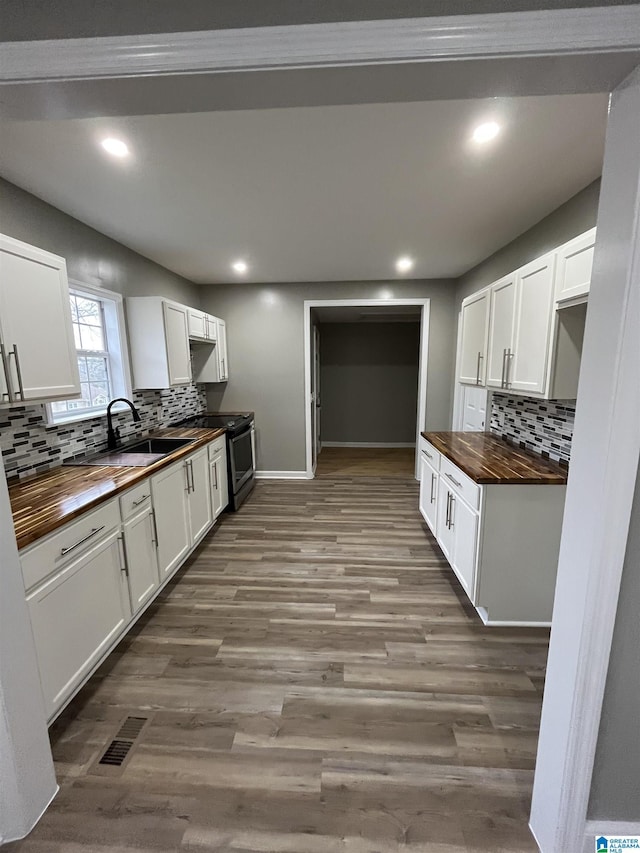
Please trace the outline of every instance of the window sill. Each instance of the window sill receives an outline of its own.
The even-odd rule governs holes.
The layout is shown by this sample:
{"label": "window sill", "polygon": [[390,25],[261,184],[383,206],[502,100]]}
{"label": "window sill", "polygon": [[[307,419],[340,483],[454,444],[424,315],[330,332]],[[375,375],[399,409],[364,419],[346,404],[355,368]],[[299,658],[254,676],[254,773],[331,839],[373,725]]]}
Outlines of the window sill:
{"label": "window sill", "polygon": [[[69,413],[68,416],[61,416],[54,419],[48,404],[47,409],[46,427],[61,427],[84,421],[101,419],[106,418],[107,414],[106,408],[89,412]],[[120,413],[130,411],[129,407],[124,404],[119,404],[111,409],[112,416]]]}

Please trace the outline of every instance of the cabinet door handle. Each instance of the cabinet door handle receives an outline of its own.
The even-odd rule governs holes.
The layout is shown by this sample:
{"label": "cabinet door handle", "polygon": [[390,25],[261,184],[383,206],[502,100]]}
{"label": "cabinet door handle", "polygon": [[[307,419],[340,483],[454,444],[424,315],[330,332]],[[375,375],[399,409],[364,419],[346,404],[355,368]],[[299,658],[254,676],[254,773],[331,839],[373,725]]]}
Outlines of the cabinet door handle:
{"label": "cabinet door handle", "polygon": [[9,352],[9,356],[13,355],[15,362],[19,389],[18,392],[20,395],[20,400],[23,401],[25,400],[24,389],[17,344],[13,344],[13,349]]}
{"label": "cabinet door handle", "polygon": [[480,386],[480,380],[481,362],[484,357],[480,351],[478,352],[477,365],[477,375],[476,384]]}
{"label": "cabinet door handle", "polygon": [[121,563],[120,570],[124,572],[128,578],[129,576],[129,571],[127,562],[123,536],[119,535],[117,538],[118,543],[118,547]]}
{"label": "cabinet door handle", "polygon": [[217,461],[213,464],[215,478],[214,487],[217,491],[218,488],[218,480],[217,465],[218,465]]}
{"label": "cabinet door handle", "polygon": [[431,478],[431,486],[430,503],[434,503],[435,498],[434,497],[434,487],[436,479],[436,475],[432,473]]}
{"label": "cabinet door handle", "polygon": [[7,391],[3,392],[2,396],[7,398],[9,402],[13,401],[12,387],[11,384],[7,353],[4,344],[0,343],[0,358],[2,365]]}
{"label": "cabinet door handle", "polygon": [[462,484],[455,479],[451,474],[447,473],[446,474],[446,475],[458,488],[462,488]]}
{"label": "cabinet door handle", "polygon": [[450,505],[451,493],[447,491],[447,501],[446,510],[445,525],[448,529],[449,527],[449,519]]}
{"label": "cabinet door handle", "polygon": [[151,495],[146,494],[141,496],[139,500],[135,501],[132,502],[132,507],[136,507],[140,505],[146,501],[150,496]]}
{"label": "cabinet door handle", "polygon": [[157,524],[155,511],[153,508],[151,511],[151,515],[153,527],[152,542],[157,549],[159,547],[158,538]]}
{"label": "cabinet door handle", "polygon": [[433,456],[424,449],[422,451],[426,457],[432,460],[433,458]]}
{"label": "cabinet door handle", "polygon": [[185,475],[186,481],[186,487],[185,489],[188,494],[191,492],[191,489],[189,473],[189,468],[188,461],[185,461],[184,466]]}
{"label": "cabinet door handle", "polygon": [[510,378],[509,374],[510,374],[511,361],[514,356],[509,347],[506,354],[505,379],[505,383],[504,387],[508,390],[510,383]]}
{"label": "cabinet door handle", "polygon": [[502,366],[501,383],[501,388],[505,388],[506,378],[506,365],[507,349],[504,349],[503,352]]}
{"label": "cabinet door handle", "polygon": [[454,525],[454,510],[455,496],[450,493],[450,500],[449,523],[449,530],[453,529]]}
{"label": "cabinet door handle", "polygon": [[87,541],[98,533],[104,529],[104,525],[97,528],[93,528],[88,534],[78,541],[71,546],[67,547],[61,549],[60,555],[64,556],[72,551]]}
{"label": "cabinet door handle", "polygon": [[195,481],[193,467],[193,460],[188,460],[189,469],[190,473],[191,481],[191,489],[194,493],[196,489],[195,485]]}

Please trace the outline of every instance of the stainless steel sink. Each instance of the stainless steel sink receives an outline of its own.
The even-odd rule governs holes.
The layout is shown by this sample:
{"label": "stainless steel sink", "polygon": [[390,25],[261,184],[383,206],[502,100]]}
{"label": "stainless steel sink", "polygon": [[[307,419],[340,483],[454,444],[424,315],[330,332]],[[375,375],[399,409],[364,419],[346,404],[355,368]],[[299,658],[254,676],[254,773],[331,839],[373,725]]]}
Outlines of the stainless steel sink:
{"label": "stainless steel sink", "polygon": [[99,466],[122,467],[146,467],[162,459],[171,453],[195,441],[197,439],[175,438],[151,438],[112,450],[104,451],[85,457],[64,461],[63,466]]}

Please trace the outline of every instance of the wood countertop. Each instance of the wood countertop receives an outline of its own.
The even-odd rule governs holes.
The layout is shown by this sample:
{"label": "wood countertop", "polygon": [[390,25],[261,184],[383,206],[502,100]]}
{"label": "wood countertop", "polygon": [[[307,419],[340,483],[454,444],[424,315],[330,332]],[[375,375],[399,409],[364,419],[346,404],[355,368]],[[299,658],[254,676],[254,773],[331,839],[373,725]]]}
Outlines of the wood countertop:
{"label": "wood countertop", "polygon": [[152,435],[156,437],[174,437],[195,438],[194,442],[173,452],[159,461],[145,467],[79,466],[58,467],[48,472],[23,479],[10,486],[9,491],[18,548],[21,549],[116,495],[123,492],[165,467],[188,455],[224,434],[225,430],[175,427],[153,431]]}
{"label": "wood countertop", "polygon": [[486,432],[423,432],[422,436],[428,441],[444,456],[451,461],[477,484],[564,485],[567,481],[567,469],[554,462],[510,444]]}

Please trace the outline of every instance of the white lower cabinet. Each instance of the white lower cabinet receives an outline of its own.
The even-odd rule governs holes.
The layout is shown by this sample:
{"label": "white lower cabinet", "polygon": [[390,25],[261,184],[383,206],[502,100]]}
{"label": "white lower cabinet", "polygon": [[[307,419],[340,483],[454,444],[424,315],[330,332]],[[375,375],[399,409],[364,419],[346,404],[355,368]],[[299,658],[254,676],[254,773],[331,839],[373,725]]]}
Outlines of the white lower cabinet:
{"label": "white lower cabinet", "polygon": [[116,528],[26,596],[31,619],[46,709],[49,718],[55,713],[123,631],[131,615],[127,585],[121,551],[120,532]]}
{"label": "white lower cabinet", "polygon": [[226,441],[224,437],[209,445],[209,477],[211,490],[213,518],[216,519],[228,505],[228,482]]}
{"label": "white lower cabinet", "polygon": [[207,448],[203,448],[187,459],[189,490],[187,494],[190,543],[191,547],[200,540],[211,526],[213,521],[211,492],[209,482],[209,469]]}
{"label": "white lower cabinet", "polygon": [[146,506],[138,513],[125,521],[123,525],[123,531],[128,579],[132,613],[137,613],[153,596],[160,584],[153,510],[149,500]]}
{"label": "white lower cabinet", "polygon": [[[478,485],[422,437],[420,449],[430,454],[434,467],[421,456],[420,511],[434,534],[439,545],[469,599],[487,625],[549,625],[551,620],[566,487],[561,485],[510,485],[504,484]],[[437,486],[432,480],[437,473]],[[435,508],[431,498],[436,495]]]}
{"label": "white lower cabinet", "polygon": [[187,501],[188,473],[185,463],[180,461],[151,477],[151,490],[158,536],[157,543],[158,562],[161,579],[172,573],[182,562],[190,550],[190,526]]}

